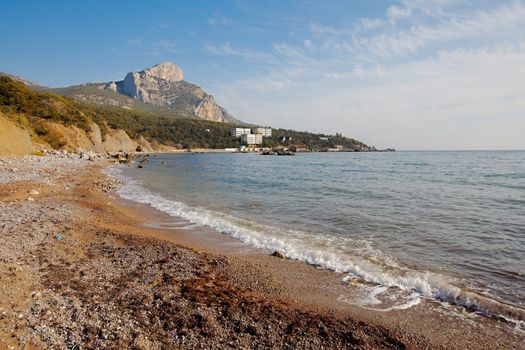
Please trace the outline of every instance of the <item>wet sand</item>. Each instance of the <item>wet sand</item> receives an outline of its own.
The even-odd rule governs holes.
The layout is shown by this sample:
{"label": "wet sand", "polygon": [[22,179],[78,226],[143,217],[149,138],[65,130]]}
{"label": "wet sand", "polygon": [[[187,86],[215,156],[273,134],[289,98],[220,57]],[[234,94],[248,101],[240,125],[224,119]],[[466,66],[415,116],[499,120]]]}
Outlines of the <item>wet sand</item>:
{"label": "wet sand", "polygon": [[106,164],[64,159],[43,160],[34,157],[9,163],[0,163],[0,208],[2,214],[0,228],[0,348],[102,348],[106,349],[123,348],[152,349],[171,348],[312,348],[358,348],[365,349],[398,348],[503,349],[524,348],[524,335],[505,322],[467,313],[460,317],[432,301],[425,301],[409,309],[383,312],[363,308],[356,302],[361,295],[363,286],[344,282],[341,275],[300,262],[280,259],[202,227],[196,227],[148,207],[120,199],[112,192],[102,192],[113,186],[100,186],[108,181],[102,172]]}

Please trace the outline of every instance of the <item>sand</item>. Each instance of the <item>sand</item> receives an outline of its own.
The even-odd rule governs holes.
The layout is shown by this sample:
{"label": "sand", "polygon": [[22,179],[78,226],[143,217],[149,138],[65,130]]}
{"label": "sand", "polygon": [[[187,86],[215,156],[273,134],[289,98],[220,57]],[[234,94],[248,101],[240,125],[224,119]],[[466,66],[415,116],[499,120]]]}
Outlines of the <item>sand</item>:
{"label": "sand", "polygon": [[107,163],[86,161],[57,155],[0,160],[0,348],[13,349],[171,349],[175,348],[194,349],[403,349],[444,348],[495,349],[524,348],[524,335],[506,322],[467,313],[461,315],[440,307],[437,302],[427,301],[407,310],[380,312],[363,308],[350,296],[358,294],[360,287],[342,282],[340,275],[299,262],[276,258],[263,251],[256,250],[203,227],[190,227],[180,220],[119,198],[111,191],[118,183],[107,179],[102,172]]}

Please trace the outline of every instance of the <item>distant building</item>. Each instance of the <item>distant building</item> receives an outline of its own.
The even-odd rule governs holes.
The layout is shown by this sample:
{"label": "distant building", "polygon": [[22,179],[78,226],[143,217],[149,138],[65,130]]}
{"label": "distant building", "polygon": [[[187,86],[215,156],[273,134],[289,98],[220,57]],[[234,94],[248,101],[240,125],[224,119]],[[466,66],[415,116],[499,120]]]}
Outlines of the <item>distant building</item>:
{"label": "distant building", "polygon": [[241,136],[241,141],[243,145],[257,145],[261,144],[263,140],[263,136],[260,134],[244,134],[242,135]]}
{"label": "distant building", "polygon": [[272,135],[272,130],[271,128],[263,127],[256,127],[258,128],[253,128],[252,131],[255,134],[259,134],[263,136],[264,137],[271,137]]}
{"label": "distant building", "polygon": [[319,137],[319,139],[324,141],[328,141],[330,139],[327,137]]}
{"label": "distant building", "polygon": [[231,136],[237,138],[241,138],[242,135],[247,134],[251,134],[251,129],[249,128],[232,128],[230,131]]}

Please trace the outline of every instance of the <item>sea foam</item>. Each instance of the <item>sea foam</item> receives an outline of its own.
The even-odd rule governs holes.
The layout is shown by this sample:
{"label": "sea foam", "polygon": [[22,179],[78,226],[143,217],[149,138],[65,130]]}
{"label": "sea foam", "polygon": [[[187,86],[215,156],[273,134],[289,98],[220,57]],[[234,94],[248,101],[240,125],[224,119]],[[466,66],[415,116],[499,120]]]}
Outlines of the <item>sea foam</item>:
{"label": "sea foam", "polygon": [[119,168],[110,168],[109,174],[125,182],[116,192],[125,199],[148,205],[171,216],[178,217],[194,224],[208,227],[254,247],[270,251],[281,251],[287,258],[301,261],[337,272],[346,274],[345,280],[356,279],[379,285],[379,289],[373,289],[366,304],[373,307],[380,303],[376,296],[392,288],[402,290],[408,297],[402,302],[381,310],[387,311],[412,307],[420,302],[420,297],[432,298],[465,307],[471,310],[491,316],[501,317],[521,325],[525,319],[525,311],[520,309],[460,288],[454,285],[454,278],[428,271],[418,271],[401,266],[389,256],[372,248],[371,243],[346,237],[339,237],[315,234],[265,225],[223,213],[199,207],[192,207],[180,201],[170,200],[143,187],[141,181],[124,176]]}

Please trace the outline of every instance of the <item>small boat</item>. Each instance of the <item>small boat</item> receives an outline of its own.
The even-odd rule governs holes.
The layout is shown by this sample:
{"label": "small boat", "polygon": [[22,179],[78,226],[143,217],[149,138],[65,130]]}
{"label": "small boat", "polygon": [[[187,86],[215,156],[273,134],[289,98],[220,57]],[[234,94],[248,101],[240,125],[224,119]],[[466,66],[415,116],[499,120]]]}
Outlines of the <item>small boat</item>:
{"label": "small boat", "polygon": [[277,153],[269,150],[265,150],[260,154],[263,155],[277,155]]}

